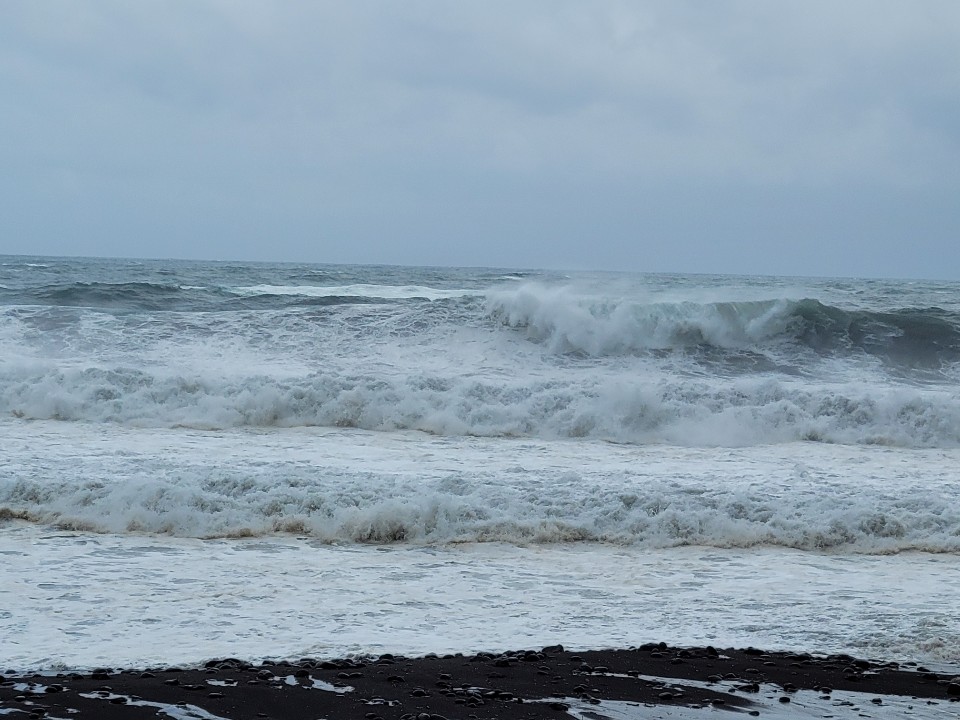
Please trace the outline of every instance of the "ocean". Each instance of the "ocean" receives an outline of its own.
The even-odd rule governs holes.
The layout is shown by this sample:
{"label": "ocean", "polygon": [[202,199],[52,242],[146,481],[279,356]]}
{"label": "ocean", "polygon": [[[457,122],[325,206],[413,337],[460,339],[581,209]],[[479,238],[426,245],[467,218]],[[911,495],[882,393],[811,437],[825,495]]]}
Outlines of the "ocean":
{"label": "ocean", "polygon": [[883,660],[960,665],[960,283],[946,282],[171,261],[0,257],[0,669],[46,670],[198,663],[217,656],[249,659],[521,649],[562,642],[568,648],[626,647],[646,642],[846,653]]}

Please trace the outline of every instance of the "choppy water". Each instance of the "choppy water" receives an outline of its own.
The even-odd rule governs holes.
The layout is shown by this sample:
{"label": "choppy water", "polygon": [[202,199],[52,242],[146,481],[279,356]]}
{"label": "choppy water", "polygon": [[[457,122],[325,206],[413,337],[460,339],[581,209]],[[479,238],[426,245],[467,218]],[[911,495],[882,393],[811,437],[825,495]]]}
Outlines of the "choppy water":
{"label": "choppy water", "polygon": [[[6,559],[0,591],[0,635],[11,638],[0,664],[78,666],[168,659],[188,663],[215,655],[502,648],[535,643],[630,644],[651,639],[870,653],[880,656],[960,662],[960,620],[950,600],[960,589],[960,284],[892,281],[557,273],[512,270],[272,265],[0,257],[0,551]],[[232,587],[225,604],[210,587]],[[910,593],[896,587],[906,572]]]}

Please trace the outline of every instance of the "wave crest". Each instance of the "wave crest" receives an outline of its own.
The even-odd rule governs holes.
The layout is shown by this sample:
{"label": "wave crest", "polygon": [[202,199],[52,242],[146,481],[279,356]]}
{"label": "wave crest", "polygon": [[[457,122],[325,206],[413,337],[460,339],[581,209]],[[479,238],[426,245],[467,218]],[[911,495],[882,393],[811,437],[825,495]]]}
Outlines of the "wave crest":
{"label": "wave crest", "polygon": [[613,298],[589,298],[567,289],[528,284],[520,288],[492,293],[488,298],[487,313],[506,327],[524,331],[530,339],[546,344],[555,353],[580,353],[593,357],[664,350],[690,350],[704,347],[732,350],[779,348],[789,345],[821,353],[863,352],[892,360],[927,364],[960,361],[960,317],[939,308],[909,308],[888,312],[846,310],[809,298],[714,302],[642,302]]}

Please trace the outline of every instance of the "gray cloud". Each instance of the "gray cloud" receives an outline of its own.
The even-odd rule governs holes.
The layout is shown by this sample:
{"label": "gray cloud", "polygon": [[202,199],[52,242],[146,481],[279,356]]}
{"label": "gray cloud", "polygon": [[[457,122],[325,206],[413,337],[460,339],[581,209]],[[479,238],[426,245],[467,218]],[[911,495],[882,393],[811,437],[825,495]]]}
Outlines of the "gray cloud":
{"label": "gray cloud", "polygon": [[960,6],[953,2],[698,2],[358,3],[275,4],[218,0],[170,2],[11,2],[0,5],[0,116],[4,241],[0,251],[370,262],[508,265],[816,274],[960,275],[958,180]]}

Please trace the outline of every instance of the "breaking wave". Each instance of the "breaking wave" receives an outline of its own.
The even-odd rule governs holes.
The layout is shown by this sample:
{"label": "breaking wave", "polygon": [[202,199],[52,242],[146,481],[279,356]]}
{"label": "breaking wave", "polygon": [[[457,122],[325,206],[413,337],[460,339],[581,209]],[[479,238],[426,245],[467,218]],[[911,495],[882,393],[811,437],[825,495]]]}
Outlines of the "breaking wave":
{"label": "breaking wave", "polygon": [[316,373],[292,379],[258,376],[233,378],[166,375],[130,368],[51,369],[10,371],[0,377],[0,413],[22,419],[113,423],[134,426],[212,429],[254,427],[348,427],[379,431],[414,430],[437,434],[494,437],[587,438],[639,444],[662,443],[715,446],[737,446],[810,440],[834,443],[950,448],[960,446],[960,395],[954,390],[791,383],[770,378],[746,378],[730,384],[678,378],[647,382],[618,379],[584,382],[580,376],[513,380],[414,375],[404,378]]}
{"label": "breaking wave", "polygon": [[580,353],[593,357],[662,350],[686,350],[705,347],[728,349],[768,348],[807,350],[822,354],[864,353],[907,364],[933,365],[960,361],[960,316],[939,308],[904,308],[886,312],[842,309],[813,299],[775,299],[731,302],[641,302],[611,298],[591,298],[572,293],[569,289],[533,285],[490,294],[487,312],[505,326],[523,332],[557,352]]}
{"label": "breaking wave", "polygon": [[574,471],[525,471],[518,467],[495,471],[476,470],[474,476],[410,477],[391,473],[334,470],[281,461],[264,467],[204,467],[188,465],[139,468],[126,478],[122,470],[110,480],[21,479],[0,482],[0,521],[20,520],[76,530],[117,533],[151,533],[202,538],[262,536],[293,533],[328,543],[393,543],[436,544],[474,542],[534,543],[603,542],[656,548],[692,545],[723,547],[779,546],[813,551],[834,550],[863,553],[886,553],[906,551],[960,552],[960,514],[955,493],[901,484],[868,493],[862,484],[851,481],[814,491],[821,479],[804,477],[805,491],[770,482],[739,491],[727,482],[669,481],[642,477],[581,475]]}

